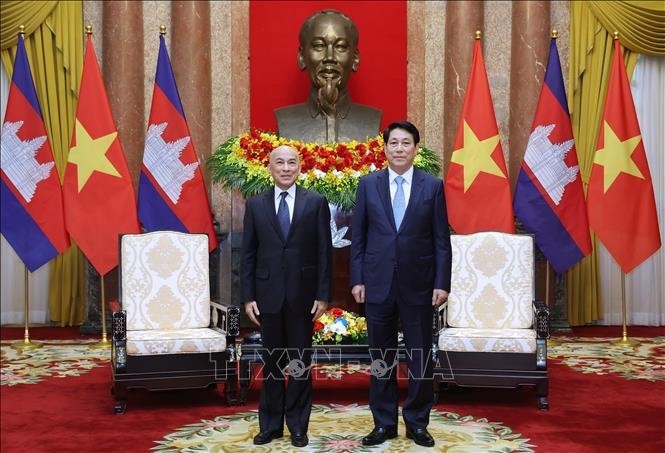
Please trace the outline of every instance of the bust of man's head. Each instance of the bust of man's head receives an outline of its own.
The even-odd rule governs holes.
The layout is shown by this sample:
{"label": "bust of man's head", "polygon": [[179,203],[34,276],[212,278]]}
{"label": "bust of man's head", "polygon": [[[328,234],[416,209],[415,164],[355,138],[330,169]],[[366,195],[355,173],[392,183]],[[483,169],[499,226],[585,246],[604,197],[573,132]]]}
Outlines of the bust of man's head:
{"label": "bust of man's head", "polygon": [[381,118],[381,110],[368,106],[352,102],[347,91],[347,86],[351,73],[358,70],[360,58],[358,47],[359,34],[355,24],[347,15],[335,10],[323,10],[313,14],[305,20],[300,29],[297,64],[300,70],[308,70],[310,81],[309,95],[306,102],[277,108],[275,112],[279,134],[287,138],[317,143],[343,142],[353,140],[362,141],[377,134],[380,126]]}
{"label": "bust of man's head", "polygon": [[312,85],[317,91],[319,105],[322,110],[329,114],[334,114],[336,105],[341,93],[346,93],[347,84],[350,74],[358,70],[360,59],[358,48],[358,31],[355,25],[347,15],[335,10],[322,10],[307,18],[301,28],[299,37],[300,43],[298,55],[298,67],[302,70],[308,69]]}

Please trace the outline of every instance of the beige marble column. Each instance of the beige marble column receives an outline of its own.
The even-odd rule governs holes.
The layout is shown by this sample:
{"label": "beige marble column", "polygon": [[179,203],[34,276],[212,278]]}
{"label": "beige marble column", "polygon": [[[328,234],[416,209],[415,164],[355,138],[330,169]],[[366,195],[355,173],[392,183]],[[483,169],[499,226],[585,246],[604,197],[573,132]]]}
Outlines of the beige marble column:
{"label": "beige marble column", "polygon": [[445,173],[448,165],[465,95],[466,86],[473,58],[473,48],[475,40],[475,30],[483,30],[484,18],[483,1],[455,1],[447,2],[446,13],[445,38],[444,109],[442,134],[443,132],[444,155]]}
{"label": "beige marble column", "polygon": [[514,190],[525,151],[546,68],[550,35],[550,1],[524,1],[512,3],[512,24],[510,85],[509,146],[509,173],[512,190]]}
{"label": "beige marble column", "polygon": [[[250,107],[249,89],[250,85],[249,74],[249,1],[233,2],[231,12],[233,28],[231,41],[233,55],[231,71],[232,75],[232,93],[231,97],[232,109],[232,134],[239,134],[249,129]],[[232,231],[242,231],[245,202],[240,192],[234,192],[232,202]]]}
{"label": "beige marble column", "polygon": [[425,73],[426,69],[425,52],[425,36],[424,32],[425,24],[425,2],[407,2],[407,117],[413,123],[422,131],[425,126]]}
{"label": "beige marble column", "polygon": [[145,130],[144,86],[143,25],[143,11],[142,2],[124,1],[103,2],[103,76],[109,99],[135,189],[137,189],[143,153]]}
{"label": "beige marble column", "polygon": [[171,6],[172,24],[171,59],[174,73],[193,142],[203,170],[204,178],[208,184],[209,178],[205,169],[205,162],[210,155],[213,147],[211,140],[212,97],[210,35],[210,3],[203,1],[198,2],[190,1],[172,1]]}

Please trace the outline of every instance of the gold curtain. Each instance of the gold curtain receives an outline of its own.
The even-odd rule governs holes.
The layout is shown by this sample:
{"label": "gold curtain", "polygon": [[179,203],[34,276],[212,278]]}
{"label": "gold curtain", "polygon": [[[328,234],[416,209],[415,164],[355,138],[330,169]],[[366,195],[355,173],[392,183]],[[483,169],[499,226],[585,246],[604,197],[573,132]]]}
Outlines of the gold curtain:
{"label": "gold curtain", "polygon": [[[6,1],[1,4],[2,23],[1,32],[3,65],[11,77],[16,50],[18,26],[25,25],[25,45],[48,135],[53,149],[56,166],[62,180],[66,164],[75,113],[83,60],[83,18],[82,1]],[[85,314],[84,274],[85,261],[77,246],[73,243],[71,248],[51,262],[49,293],[50,320],[57,322],[62,326],[82,324]]]}
{"label": "gold curtain", "polygon": [[[614,31],[618,32],[624,48],[624,61],[630,78],[637,62],[637,54],[665,55],[665,2],[631,1],[571,1],[569,86],[569,101],[571,117],[583,184],[586,192],[591,171],[599,127],[603,112],[611,61]],[[584,325],[603,317],[597,254],[598,241],[594,234],[592,240],[594,249],[592,253],[568,271],[566,278],[566,291],[568,319],[571,325]]]}

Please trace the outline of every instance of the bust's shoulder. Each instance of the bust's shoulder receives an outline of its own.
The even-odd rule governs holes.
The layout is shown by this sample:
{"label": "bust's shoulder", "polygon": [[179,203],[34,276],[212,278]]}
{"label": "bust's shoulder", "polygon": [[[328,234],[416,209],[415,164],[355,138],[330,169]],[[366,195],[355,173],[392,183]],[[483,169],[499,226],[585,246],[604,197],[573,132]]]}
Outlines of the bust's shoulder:
{"label": "bust's shoulder", "polygon": [[382,115],[382,110],[374,107],[362,104],[355,103],[351,102],[349,114],[356,114],[372,118],[380,122]]}
{"label": "bust's shoulder", "polygon": [[278,119],[286,117],[292,118],[293,117],[310,117],[309,111],[309,107],[307,103],[299,103],[297,104],[293,104],[280,107],[274,109],[274,114]]}

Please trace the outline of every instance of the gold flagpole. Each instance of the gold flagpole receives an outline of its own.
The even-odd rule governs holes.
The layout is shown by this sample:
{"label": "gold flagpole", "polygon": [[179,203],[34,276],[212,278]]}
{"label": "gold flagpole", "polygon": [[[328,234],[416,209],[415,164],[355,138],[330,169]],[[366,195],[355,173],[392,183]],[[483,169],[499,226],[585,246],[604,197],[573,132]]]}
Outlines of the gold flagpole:
{"label": "gold flagpole", "polygon": [[621,274],[621,287],[622,309],[622,339],[612,341],[611,344],[615,346],[626,347],[633,347],[640,344],[640,342],[634,339],[630,339],[628,336],[627,329],[626,301],[625,296],[625,274],[622,269]]}
{"label": "gold flagpole", "polygon": [[101,349],[106,348],[110,348],[110,342],[108,341],[106,327],[105,302],[105,300],[104,275],[100,276],[101,296],[101,309],[102,331],[102,336],[101,340],[97,343],[90,346],[93,348],[97,348]]}
{"label": "gold flagpole", "polygon": [[23,341],[16,341],[10,346],[20,352],[27,349],[35,349],[43,346],[41,342],[31,342],[29,335],[29,272],[26,266],[24,267],[25,271],[24,284],[25,289],[24,292],[24,337]]}

